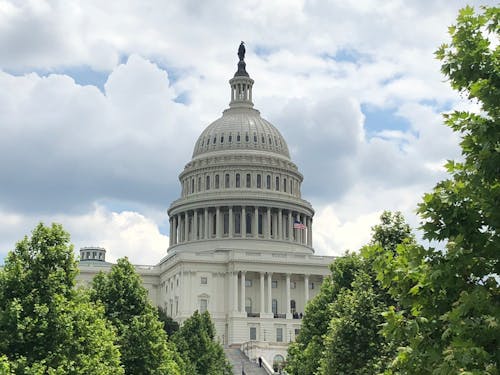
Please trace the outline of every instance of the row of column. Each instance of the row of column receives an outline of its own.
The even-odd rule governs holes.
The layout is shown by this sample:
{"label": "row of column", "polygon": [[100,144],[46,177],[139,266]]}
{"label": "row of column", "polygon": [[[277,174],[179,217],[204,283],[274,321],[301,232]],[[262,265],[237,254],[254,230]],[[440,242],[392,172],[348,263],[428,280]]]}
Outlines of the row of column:
{"label": "row of column", "polygon": [[[245,293],[246,283],[246,271],[234,271],[232,275],[233,281],[233,290],[234,294],[233,299],[233,312],[245,312],[246,292]],[[272,312],[272,272],[260,272],[260,314],[266,313],[271,314]],[[286,290],[286,312],[287,318],[291,318],[291,291],[290,282],[291,274],[287,273],[285,286]],[[304,307],[309,299],[309,275],[305,274],[304,277]],[[266,293],[265,292],[265,284],[264,280],[267,275],[267,304],[265,304]],[[241,275],[239,283],[238,279],[238,275]],[[239,297],[238,294],[238,289],[240,289]]]}
{"label": "row of column", "polygon": [[235,237],[248,238],[260,238],[282,240],[287,240],[312,247],[312,217],[307,215],[289,210],[277,209],[269,207],[226,206],[224,207],[206,208],[179,213],[170,217],[170,246],[190,241],[215,238],[231,238]]}

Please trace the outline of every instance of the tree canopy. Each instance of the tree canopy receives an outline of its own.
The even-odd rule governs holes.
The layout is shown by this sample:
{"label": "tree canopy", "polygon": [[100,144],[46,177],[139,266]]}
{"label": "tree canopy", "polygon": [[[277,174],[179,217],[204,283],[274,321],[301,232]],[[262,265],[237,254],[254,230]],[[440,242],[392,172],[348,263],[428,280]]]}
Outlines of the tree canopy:
{"label": "tree canopy", "polygon": [[422,227],[425,238],[441,245],[437,248],[406,244],[398,246],[394,254],[378,253],[375,262],[378,278],[400,304],[401,309],[392,308],[386,313],[387,325],[384,331],[389,339],[407,343],[401,346],[391,371],[395,373],[444,374],[497,374],[499,370],[500,350],[500,261],[500,135],[499,110],[500,100],[499,7],[485,7],[477,14],[471,6],[460,10],[456,25],[450,27],[451,42],[440,47],[435,56],[442,61],[442,71],[453,87],[474,102],[481,109],[476,112],[455,111],[444,115],[445,123],[461,135],[462,162],[449,161],[446,166],[450,177],[436,185],[432,192],[425,195],[418,211],[423,220]]}
{"label": "tree canopy", "polygon": [[142,285],[141,279],[127,258],[118,259],[116,266],[114,264],[108,274],[100,273],[93,280],[91,293],[92,299],[103,304],[106,316],[116,329],[122,356],[122,362],[125,368],[125,373],[133,375],[176,374],[186,374],[185,365],[181,358],[177,355],[175,347],[167,342],[167,336],[163,329],[162,323],[158,319],[157,310],[149,301],[146,290]]}
{"label": "tree canopy", "polygon": [[215,328],[210,317],[210,315],[207,311],[201,314],[196,310],[191,317],[184,321],[181,327],[173,336],[173,340],[182,356],[193,366],[192,371],[189,375],[232,375],[232,368],[226,358],[221,344],[215,341]]}
{"label": "tree canopy", "polygon": [[49,228],[40,223],[33,231],[30,238],[26,237],[15,245],[15,249],[7,255],[4,270],[0,269],[0,368],[4,373],[25,374],[123,374],[118,347],[114,345],[115,336],[114,331],[106,322],[102,306],[91,303],[88,297],[85,293],[74,288],[77,269],[69,236],[60,225],[54,224]]}

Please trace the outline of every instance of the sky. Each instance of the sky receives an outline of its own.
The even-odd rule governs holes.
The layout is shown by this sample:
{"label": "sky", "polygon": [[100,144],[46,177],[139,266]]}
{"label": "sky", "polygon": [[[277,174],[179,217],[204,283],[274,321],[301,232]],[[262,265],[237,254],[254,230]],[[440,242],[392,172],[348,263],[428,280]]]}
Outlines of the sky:
{"label": "sky", "polygon": [[[80,1],[0,0],[0,263],[20,239],[29,234],[38,222],[60,222],[71,235],[76,254],[81,246],[104,246],[111,261],[126,255],[135,264],[155,264],[167,253],[169,232],[167,210],[171,202],[180,196],[179,174],[190,159],[198,135],[228,107],[230,90],[228,82],[236,70],[239,41],[245,41],[247,70],[254,80],[253,99],[262,116],[275,125],[287,140],[291,156],[304,176],[301,195],[315,207],[313,237],[316,254],[339,255],[348,249],[355,251],[370,240],[371,230],[384,210],[400,210],[415,229],[420,221],[415,211],[424,194],[447,175],[443,167],[446,160],[460,158],[459,137],[443,125],[442,112],[473,107],[449,87],[433,54],[440,44],[449,41],[447,30],[466,1],[432,0],[358,0],[354,1],[284,0],[215,1],[173,0]],[[468,2],[475,7],[494,2]]]}

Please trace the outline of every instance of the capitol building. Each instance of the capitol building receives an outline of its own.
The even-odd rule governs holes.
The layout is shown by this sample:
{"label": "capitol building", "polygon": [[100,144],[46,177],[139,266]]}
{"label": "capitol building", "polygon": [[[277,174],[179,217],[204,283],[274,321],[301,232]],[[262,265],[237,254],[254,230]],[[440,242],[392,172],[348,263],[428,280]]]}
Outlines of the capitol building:
{"label": "capitol building", "polygon": [[[216,328],[217,337],[225,346],[242,348],[251,359],[262,356],[270,363],[285,359],[288,342],[294,341],[299,331],[306,303],[319,292],[323,278],[329,274],[328,265],[333,261],[332,257],[314,255],[312,231],[314,211],[310,203],[301,197],[302,174],[291,159],[287,143],[277,128],[262,117],[252,102],[254,80],[247,74],[243,46],[240,46],[238,68],[230,82],[230,104],[220,118],[208,125],[195,142],[192,157],[179,176],[181,188],[180,197],[172,202],[168,210],[170,226],[170,243],[165,257],[156,265],[136,267],[153,303],[161,307],[175,320],[181,324],[196,311],[209,311]],[[80,250],[80,283],[89,282],[97,272],[109,270],[112,264],[105,262],[105,250],[97,247],[87,247]]]}

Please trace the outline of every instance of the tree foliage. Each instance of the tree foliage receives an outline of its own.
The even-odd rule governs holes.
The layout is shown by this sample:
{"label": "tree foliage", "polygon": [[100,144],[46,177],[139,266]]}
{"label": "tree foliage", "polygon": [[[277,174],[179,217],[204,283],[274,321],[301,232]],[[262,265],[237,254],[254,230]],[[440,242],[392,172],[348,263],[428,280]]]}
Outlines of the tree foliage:
{"label": "tree foliage", "polygon": [[193,366],[191,375],[232,375],[232,369],[226,358],[222,347],[219,343],[215,341],[215,328],[208,312],[200,314],[196,310],[191,317],[184,321],[180,329],[173,336],[173,340],[182,356]]}
{"label": "tree foliage", "polygon": [[120,354],[114,343],[115,336],[105,320],[102,307],[91,303],[86,294],[74,288],[77,269],[72,246],[69,242],[69,236],[60,225],[54,224],[49,228],[40,223],[33,231],[30,238],[26,237],[16,244],[15,249],[8,254],[4,269],[0,271],[0,356],[0,367],[4,373],[27,374],[124,374],[119,362]]}
{"label": "tree foliage", "polygon": [[127,258],[118,259],[117,264],[112,266],[111,270],[108,274],[100,273],[93,280],[91,293],[92,299],[103,304],[106,316],[116,329],[118,337],[117,341],[120,345],[125,373],[133,375],[176,374],[182,374],[186,373],[184,364],[180,358],[175,352],[175,347],[167,342],[167,337],[158,318],[156,308],[152,306],[148,299],[147,292],[143,286],[139,276]]}
{"label": "tree foliage", "polygon": [[499,112],[500,97],[499,34],[499,19],[500,11],[498,7],[485,8],[477,14],[470,6],[460,10],[456,25],[450,27],[451,43],[442,45],[435,55],[442,61],[442,71],[455,89],[475,102],[481,108],[479,113],[457,111],[445,115],[445,123],[462,136],[461,143],[463,162],[448,162],[447,167],[450,177],[438,183],[432,192],[426,195],[417,210],[423,219],[424,238],[446,245],[443,249],[426,248],[412,244],[398,246],[394,254],[378,254],[375,264],[379,279],[401,306],[400,310],[393,308],[386,313],[387,325],[385,332],[390,339],[408,343],[401,347],[393,365],[393,373],[443,374],[495,374],[499,373],[500,347],[500,290],[499,286],[500,264],[499,260],[500,238],[500,133]]}
{"label": "tree foliage", "polygon": [[179,330],[179,325],[175,320],[171,318],[163,308],[159,307],[158,308],[158,315],[159,319],[163,326],[164,331],[166,332],[168,337],[172,336],[173,334]]}
{"label": "tree foliage", "polygon": [[400,213],[383,212],[380,224],[374,227],[371,244],[363,250],[363,255],[347,253],[330,265],[331,275],[324,280],[319,294],[307,304],[301,330],[295,343],[290,345],[287,361],[287,370],[292,374],[373,374],[382,371],[394,351],[393,346],[379,333],[381,325],[384,321],[382,314],[394,301],[380,285],[372,268],[371,249],[392,253],[398,244],[404,241],[414,241],[409,227]]}

